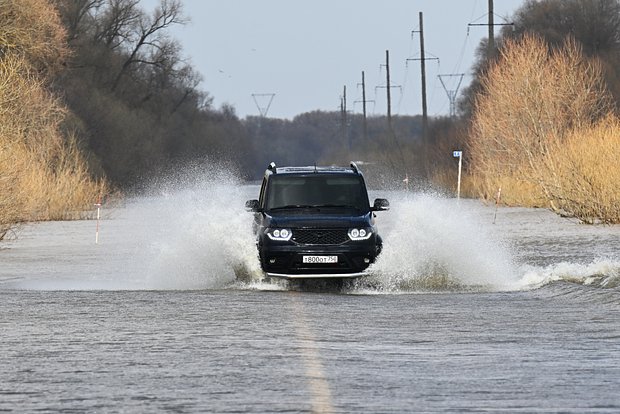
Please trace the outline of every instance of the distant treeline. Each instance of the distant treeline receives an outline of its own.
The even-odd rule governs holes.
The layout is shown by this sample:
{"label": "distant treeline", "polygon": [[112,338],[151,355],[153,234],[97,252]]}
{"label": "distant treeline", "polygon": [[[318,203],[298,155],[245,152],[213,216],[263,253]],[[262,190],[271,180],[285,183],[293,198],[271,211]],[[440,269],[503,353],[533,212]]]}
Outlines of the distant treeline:
{"label": "distant treeline", "polygon": [[394,117],[391,130],[384,116],[368,119],[368,135],[364,140],[361,115],[350,115],[345,126],[338,112],[312,112],[300,115],[291,120],[250,117],[241,120],[230,105],[214,109],[210,94],[199,89],[200,75],[183,61],[181,46],[169,36],[170,26],[185,23],[181,0],[162,0],[153,14],[145,13],[137,0],[54,0],[67,31],[67,42],[72,51],[65,70],[55,79],[54,88],[72,110],[72,116],[67,119],[66,128],[76,133],[90,157],[92,172],[105,177],[121,188],[131,188],[186,162],[205,159],[221,159],[237,167],[241,176],[254,180],[261,175],[267,163],[272,160],[288,164],[340,163],[355,159],[384,164],[399,175],[422,173],[421,132],[421,117]]}
{"label": "distant treeline", "polygon": [[[599,120],[612,129],[620,100],[620,0],[552,0],[526,1],[510,19],[515,25],[503,28],[490,52],[485,38],[478,47],[473,81],[460,97],[458,117],[430,118],[427,139],[423,140],[421,115],[395,116],[390,124],[384,116],[369,117],[365,134],[361,115],[316,111],[299,115],[291,120],[251,117],[240,119],[232,106],[214,107],[209,82],[201,83],[201,75],[183,60],[182,46],[170,36],[170,27],[186,23],[181,0],[162,0],[154,12],[143,11],[139,0],[0,0],[0,68],[0,89],[8,98],[0,101],[0,115],[4,113],[16,124],[15,131],[32,133],[34,125],[19,105],[11,107],[12,89],[6,87],[15,73],[38,87],[38,105],[48,108],[49,118],[43,123],[53,134],[38,133],[36,139],[21,135],[27,151],[48,147],[49,158],[38,158],[51,178],[63,171],[79,171],[78,179],[93,184],[84,195],[114,187],[128,191],[187,163],[222,160],[247,179],[258,179],[269,161],[285,164],[339,164],[358,159],[380,174],[383,184],[402,185],[405,176],[415,185],[429,185],[453,192],[456,181],[456,161],[450,156],[454,149],[465,149],[465,192],[471,196],[491,198],[502,182],[507,202],[551,207],[564,214],[577,216],[586,221],[601,216],[596,211],[576,212],[559,188],[568,184],[545,155],[553,147],[545,144],[552,138],[559,143],[577,131],[587,135],[589,127],[606,137]],[[545,74],[549,79],[537,78],[538,85],[552,84],[560,88],[576,88],[553,78],[553,73],[562,73],[573,80],[575,71],[592,70],[590,93],[603,94],[594,114],[583,113],[564,116],[572,106],[562,101],[567,94],[532,95],[527,99],[499,99],[500,76],[520,60],[510,56],[528,56],[523,47],[536,49],[542,64],[562,71],[541,70],[521,78],[511,71],[513,85],[501,95],[517,97],[523,89],[518,80]],[[15,151],[9,158],[4,145],[0,159],[0,183],[13,183],[30,162],[14,163]],[[521,131],[521,140],[540,143],[541,157],[515,158],[511,151],[522,151],[524,146],[512,145],[514,129]],[[620,202],[617,191],[597,190],[600,181],[584,177],[588,169],[580,166],[579,185],[607,194],[598,204]],[[523,113],[545,114],[553,107],[556,115],[525,123]],[[515,105],[504,112],[483,112],[481,108],[493,108],[497,105]],[[602,164],[609,169],[618,168],[595,158],[581,162]],[[2,142],[18,142],[0,128]],[[532,163],[547,163],[547,168],[524,168]],[[21,214],[7,220],[25,220],[35,215]],[[511,197],[520,191],[528,192],[532,197]],[[558,180],[545,181],[540,177],[549,173]],[[605,221],[620,221],[607,211]],[[541,124],[554,126],[555,130],[539,128]],[[488,150],[491,141],[500,144],[494,149]],[[571,119],[589,120],[576,125]],[[503,129],[494,129],[493,124],[504,125]],[[56,136],[53,142],[43,136]],[[529,112],[520,111],[525,104]]]}
{"label": "distant treeline", "polygon": [[348,164],[349,161],[359,161],[365,170],[372,169],[374,175],[379,174],[383,185],[402,185],[402,181],[406,176],[421,183],[421,177],[427,177],[429,173],[438,178],[438,170],[453,169],[452,151],[463,144],[463,135],[459,123],[447,117],[431,118],[429,126],[430,149],[424,146],[422,116],[393,116],[390,123],[386,116],[367,117],[365,132],[363,115],[349,113],[345,120],[341,113],[316,111],[299,115],[292,120],[287,120],[253,117],[246,118],[243,123],[252,143],[253,153],[250,176],[255,179],[261,177],[268,161],[289,165],[315,165]]}
{"label": "distant treeline", "polygon": [[216,157],[242,162],[248,158],[247,137],[241,122],[230,107],[213,109],[210,95],[198,88],[201,77],[192,67],[184,62],[180,45],[168,34],[171,26],[185,23],[181,0],[163,0],[153,13],[144,12],[138,0],[54,0],[67,31],[67,40],[72,52],[65,69],[54,83],[54,90],[65,99],[74,116],[67,121],[67,129],[76,131],[91,158],[93,171],[110,179],[115,185],[126,188],[140,183],[166,169],[169,165],[183,160]]}
{"label": "distant treeline", "polygon": [[169,35],[170,26],[186,23],[181,0],[161,0],[160,5],[153,13],[146,13],[137,0],[54,0],[67,31],[67,41],[73,53],[54,85],[75,116],[67,124],[67,128],[75,131],[90,154],[92,170],[122,188],[128,188],[187,160],[223,159],[238,167],[242,176],[253,179],[260,175],[269,160],[289,164],[341,163],[356,159],[384,166],[394,176],[411,176],[416,179],[453,188],[455,181],[456,168],[450,156],[452,150],[465,148],[475,97],[481,93],[480,82],[490,63],[497,59],[505,39],[516,38],[533,31],[540,34],[553,47],[560,45],[568,35],[582,44],[586,55],[595,56],[604,62],[606,80],[614,96],[620,96],[620,72],[619,67],[620,13],[617,0],[559,0],[527,1],[513,16],[514,25],[502,30],[492,56],[488,56],[485,40],[480,44],[474,69],[478,75],[460,99],[460,115],[456,118],[441,117],[430,119],[427,148],[423,146],[421,116],[395,116],[391,128],[383,115],[369,118],[365,140],[361,115],[348,115],[344,126],[341,113],[316,111],[302,114],[291,120],[251,117],[240,119],[232,107],[213,108],[208,81],[199,88],[201,76],[183,60],[181,45]]}

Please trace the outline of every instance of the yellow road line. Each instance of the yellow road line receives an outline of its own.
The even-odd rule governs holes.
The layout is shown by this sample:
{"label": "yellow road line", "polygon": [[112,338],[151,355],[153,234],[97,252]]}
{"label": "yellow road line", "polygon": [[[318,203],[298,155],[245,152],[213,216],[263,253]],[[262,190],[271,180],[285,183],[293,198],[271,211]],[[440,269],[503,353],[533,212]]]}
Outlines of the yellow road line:
{"label": "yellow road line", "polygon": [[328,380],[325,375],[322,361],[316,341],[316,337],[310,325],[298,296],[299,292],[291,292],[293,296],[293,323],[295,327],[297,338],[301,344],[302,358],[304,362],[307,382],[312,395],[312,411],[316,413],[330,413],[334,412],[331,399],[331,392]]}

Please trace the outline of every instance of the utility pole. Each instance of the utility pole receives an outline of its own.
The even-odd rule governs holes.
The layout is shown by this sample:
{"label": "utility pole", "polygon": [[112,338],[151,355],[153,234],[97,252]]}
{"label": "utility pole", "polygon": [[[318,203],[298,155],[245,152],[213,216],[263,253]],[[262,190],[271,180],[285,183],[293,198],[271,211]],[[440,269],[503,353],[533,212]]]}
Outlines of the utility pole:
{"label": "utility pole", "polygon": [[427,98],[426,93],[426,83],[425,60],[424,40],[423,21],[423,13],[419,11],[419,28],[420,34],[421,74],[422,99],[423,121],[423,132],[424,154],[426,160],[428,153],[428,139],[427,135],[428,129]]}
{"label": "utility pole", "polygon": [[412,60],[420,60],[421,64],[422,104],[422,120],[423,124],[422,129],[422,133],[425,168],[428,172],[427,164],[428,156],[428,119],[427,106],[426,81],[425,60],[440,60],[437,58],[425,58],[424,40],[423,19],[423,13],[419,12],[419,31],[412,31],[412,33],[420,33],[420,59],[407,59],[407,61]]}
{"label": "utility pole", "polygon": [[[343,94],[341,98],[341,129],[343,142],[347,142],[347,106],[346,89],[346,85],[344,85],[343,90]],[[350,139],[348,143],[350,150],[351,148],[351,144]]]}
{"label": "utility pole", "polygon": [[363,113],[363,138],[365,142],[367,139],[367,119],[366,102],[365,81],[365,74],[363,70],[362,73],[362,91]]}
{"label": "utility pole", "polygon": [[[391,88],[401,88],[401,86],[392,86],[390,82],[389,54],[389,50],[386,50],[386,65],[385,63],[386,71],[386,84],[385,88],[387,89],[387,117],[390,131],[394,130],[392,128],[391,103]],[[378,86],[375,88],[381,88],[384,86]]]}
{"label": "utility pole", "polygon": [[494,10],[494,5],[493,0],[488,0],[488,49],[487,53],[488,59],[492,58],[495,46],[494,45],[494,13],[493,8]]}
{"label": "utility pole", "polygon": [[373,101],[367,101],[366,98],[365,75],[364,71],[361,72],[362,76],[362,83],[357,85],[362,87],[362,100],[360,101],[356,101],[353,103],[362,102],[363,108],[363,138],[365,142],[367,139],[367,110],[366,103],[369,102],[375,102]]}
{"label": "utility pole", "polygon": [[389,50],[386,50],[386,77],[387,105],[387,113],[388,123],[390,127],[391,130],[392,128],[391,111],[391,91],[390,78],[389,55]]}
{"label": "utility pole", "polygon": [[495,46],[494,35],[494,26],[514,26],[514,22],[494,23],[494,0],[488,0],[488,16],[487,23],[475,23],[473,22],[468,24],[468,34],[469,32],[469,28],[473,26],[487,26],[488,28],[487,60],[489,60],[493,57],[494,53]]}

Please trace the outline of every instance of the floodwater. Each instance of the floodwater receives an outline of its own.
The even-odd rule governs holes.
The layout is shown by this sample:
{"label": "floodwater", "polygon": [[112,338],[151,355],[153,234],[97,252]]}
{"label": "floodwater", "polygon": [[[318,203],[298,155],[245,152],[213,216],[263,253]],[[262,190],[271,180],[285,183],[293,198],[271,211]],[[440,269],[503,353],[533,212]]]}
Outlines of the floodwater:
{"label": "floodwater", "polygon": [[[148,197],[130,200],[124,206],[105,211],[100,227],[99,244],[95,244],[96,221],[38,223],[23,227],[14,240],[0,244],[0,411],[31,412],[220,412],[338,412],[342,413],[481,412],[620,413],[620,226],[585,226],[541,210],[489,207],[475,201],[448,199],[433,195],[395,192],[375,194],[390,198],[392,210],[376,214],[386,246],[370,277],[337,290],[261,282],[250,228],[251,216],[242,209],[246,198],[255,198],[256,188],[221,179],[186,187],[168,186]],[[240,274],[249,282],[235,281]]]}

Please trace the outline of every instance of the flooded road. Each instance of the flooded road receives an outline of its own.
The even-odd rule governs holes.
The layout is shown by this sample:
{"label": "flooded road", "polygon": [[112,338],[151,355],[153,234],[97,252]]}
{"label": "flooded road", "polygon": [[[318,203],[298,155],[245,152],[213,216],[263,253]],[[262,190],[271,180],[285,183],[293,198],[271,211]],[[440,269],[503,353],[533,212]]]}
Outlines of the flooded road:
{"label": "flooded road", "polygon": [[[260,281],[250,227],[251,216],[243,210],[243,200],[253,197],[254,188],[212,182],[187,190],[164,191],[151,197],[133,200],[123,207],[104,212],[99,245],[95,245],[95,221],[44,223],[24,227],[16,239],[0,246],[0,411],[85,412],[532,412],[613,413],[620,409],[620,226],[585,226],[540,210],[504,208],[498,209],[475,202],[420,194],[388,193],[392,211],[378,214],[378,222],[385,241],[384,252],[368,278],[338,290],[305,289]],[[240,283],[236,274],[255,281]]]}

